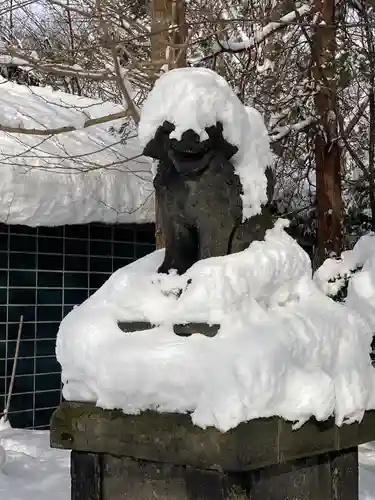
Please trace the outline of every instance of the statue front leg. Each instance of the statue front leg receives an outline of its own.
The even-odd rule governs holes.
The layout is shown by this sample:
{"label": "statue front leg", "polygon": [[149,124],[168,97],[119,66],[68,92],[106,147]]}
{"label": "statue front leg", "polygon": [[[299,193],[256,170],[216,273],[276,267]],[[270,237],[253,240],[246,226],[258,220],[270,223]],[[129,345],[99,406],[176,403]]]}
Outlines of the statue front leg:
{"label": "statue front leg", "polygon": [[166,274],[173,269],[180,275],[184,273],[188,269],[198,260],[198,245],[197,232],[187,224],[185,220],[180,216],[169,213],[167,214],[166,210],[162,210],[163,215],[162,216],[162,225],[165,242],[165,258],[157,272]]}

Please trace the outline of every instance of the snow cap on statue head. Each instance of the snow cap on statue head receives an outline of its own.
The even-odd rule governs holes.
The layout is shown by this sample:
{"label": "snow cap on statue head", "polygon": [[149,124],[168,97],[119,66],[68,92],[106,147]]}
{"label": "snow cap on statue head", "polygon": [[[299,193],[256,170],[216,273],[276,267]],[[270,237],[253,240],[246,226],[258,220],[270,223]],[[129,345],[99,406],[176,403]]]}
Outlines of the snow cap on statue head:
{"label": "snow cap on statue head", "polygon": [[261,212],[261,206],[267,202],[267,180],[265,174],[266,167],[271,164],[272,158],[267,131],[263,119],[257,110],[243,105],[224,78],[208,68],[179,68],[167,72],[158,79],[143,106],[138,131],[140,143],[143,147],[153,138],[159,126],[168,121],[174,124],[175,130],[171,132],[170,137],[179,140],[183,132],[190,129],[195,131],[202,141],[208,139],[206,128],[221,122],[223,126],[223,136],[228,142],[237,147],[238,151],[232,159],[236,173],[239,177],[242,185],[243,219],[248,218]]}

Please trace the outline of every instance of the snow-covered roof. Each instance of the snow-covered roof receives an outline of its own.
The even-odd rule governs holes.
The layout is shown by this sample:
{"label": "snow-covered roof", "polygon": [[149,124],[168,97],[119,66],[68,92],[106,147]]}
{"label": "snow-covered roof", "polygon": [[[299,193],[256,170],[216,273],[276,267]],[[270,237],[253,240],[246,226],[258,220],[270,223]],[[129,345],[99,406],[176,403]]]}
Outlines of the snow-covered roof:
{"label": "snow-covered roof", "polygon": [[[120,113],[124,108],[112,103],[106,103],[68,94],[48,88],[28,87],[9,82],[0,77],[0,222],[33,226],[46,225],[46,226],[97,222],[116,223],[135,223],[152,222],[154,218],[153,190],[150,160],[140,156],[141,148],[136,137],[130,137],[125,143],[121,143],[118,135],[111,133],[110,128],[121,123],[120,119],[86,127],[87,122]],[[42,135],[44,130],[57,129],[61,132],[61,127],[71,127],[77,130],[50,135]],[[39,135],[8,132],[14,128],[35,129]]]}

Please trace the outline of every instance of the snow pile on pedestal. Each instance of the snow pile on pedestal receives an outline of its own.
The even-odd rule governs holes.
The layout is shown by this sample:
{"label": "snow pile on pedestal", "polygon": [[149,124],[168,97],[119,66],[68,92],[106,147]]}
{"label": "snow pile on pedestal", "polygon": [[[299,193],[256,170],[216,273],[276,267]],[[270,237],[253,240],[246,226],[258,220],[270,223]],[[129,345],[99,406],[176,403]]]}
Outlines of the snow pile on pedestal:
{"label": "snow pile on pedestal", "polygon": [[327,259],[314,275],[314,280],[320,289],[326,294],[332,296],[336,295],[343,287],[347,286],[347,296],[344,304],[360,313],[363,318],[371,325],[372,332],[375,336],[375,233],[370,233],[361,237],[352,250],[344,251],[338,259]]}
{"label": "snow pile on pedestal", "polygon": [[[84,128],[85,123],[123,112],[122,106],[55,91],[50,88],[28,87],[0,79],[1,89],[0,96],[1,126],[15,131],[19,127],[27,130],[41,132],[50,130],[52,135],[37,135],[0,131],[0,222],[11,224],[25,224],[30,226],[76,224],[96,221],[110,223],[152,222],[154,218],[152,175],[149,160],[140,156],[141,148],[136,137],[130,138],[122,144],[119,136],[109,132],[111,126],[119,127],[123,120],[100,123]],[[73,127],[78,129],[53,135],[52,132],[65,128]]]}
{"label": "snow pile on pedestal", "polygon": [[183,132],[189,129],[194,130],[202,140],[208,139],[205,128],[214,125],[220,121],[223,125],[223,133],[225,140],[238,147],[238,151],[232,160],[242,185],[243,218],[248,218],[260,212],[262,204],[266,203],[267,199],[266,192],[267,183],[265,175],[265,168],[271,164],[272,158],[267,131],[262,116],[253,108],[245,107],[236,96],[226,81],[216,73],[206,68],[183,68],[170,71],[160,77],[143,105],[139,130],[139,139],[143,147],[153,138],[157,129],[166,120],[174,124],[176,128],[169,137],[179,140]]}
{"label": "snow pile on pedestal", "polygon": [[[276,415],[301,424],[313,415],[321,421],[334,414],[337,424],[361,419],[364,410],[375,407],[375,371],[371,366],[369,353],[373,330],[354,308],[336,303],[322,293],[313,282],[309,258],[294,240],[287,235],[280,220],[273,229],[268,231],[264,242],[253,242],[248,249],[240,253],[199,261],[182,276],[157,274],[156,270],[163,260],[163,251],[158,251],[117,271],[92,297],[69,313],[61,324],[57,341],[57,357],[62,366],[65,399],[94,401],[103,408],[121,408],[126,413],[136,413],[149,408],[164,412],[190,412],[194,423],[202,427],[213,426],[224,431],[251,419]],[[171,324],[200,320],[222,325],[214,339],[198,334],[186,338],[175,336]],[[124,333],[117,326],[118,321],[145,320],[159,326],[142,332]]]}
{"label": "snow pile on pedestal", "polygon": [[326,260],[314,274],[314,280],[317,285],[326,295],[335,296],[343,286],[345,286],[351,278],[358,270],[362,269],[365,263],[369,260],[372,255],[375,255],[375,233],[370,233],[361,237],[356,244],[353,249],[342,252],[339,258],[330,258]]}

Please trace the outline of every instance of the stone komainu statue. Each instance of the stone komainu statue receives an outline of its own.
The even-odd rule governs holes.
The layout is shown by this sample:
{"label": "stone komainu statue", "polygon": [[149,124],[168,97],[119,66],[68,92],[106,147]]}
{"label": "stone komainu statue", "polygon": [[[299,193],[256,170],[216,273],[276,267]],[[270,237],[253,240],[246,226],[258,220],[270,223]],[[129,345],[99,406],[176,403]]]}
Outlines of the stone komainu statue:
{"label": "stone komainu statue", "polygon": [[[223,128],[220,122],[213,126],[206,128],[208,139],[201,142],[198,135],[192,130],[185,130],[179,141],[169,137],[175,126],[166,120],[157,130],[154,137],[145,147],[143,154],[159,161],[154,182],[156,196],[166,247],[165,259],[158,271],[166,274],[173,268],[181,275],[198,260],[210,257],[226,255],[244,250],[255,240],[263,240],[267,229],[273,227],[273,220],[267,205],[263,207],[261,213],[243,221],[241,196],[242,190],[241,183],[230,160],[237,151],[237,147],[227,142],[223,136]],[[268,183],[268,201],[271,201],[273,188],[270,169],[267,173]]]}

